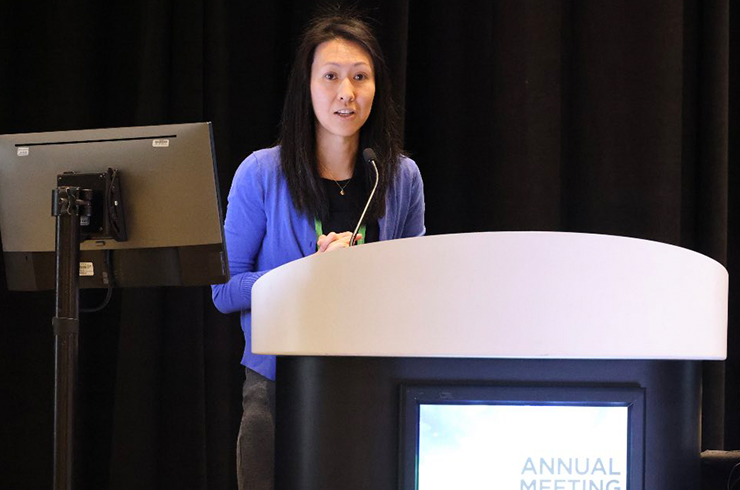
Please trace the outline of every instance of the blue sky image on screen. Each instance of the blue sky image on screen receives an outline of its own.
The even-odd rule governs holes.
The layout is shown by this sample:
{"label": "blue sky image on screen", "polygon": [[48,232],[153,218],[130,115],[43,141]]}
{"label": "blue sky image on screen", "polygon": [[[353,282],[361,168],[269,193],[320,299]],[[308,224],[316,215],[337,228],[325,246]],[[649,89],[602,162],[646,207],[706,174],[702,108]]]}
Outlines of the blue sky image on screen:
{"label": "blue sky image on screen", "polygon": [[419,490],[448,490],[452,488],[510,490],[626,490],[627,474],[628,408],[612,406],[550,406],[421,404],[420,408],[419,433]]}

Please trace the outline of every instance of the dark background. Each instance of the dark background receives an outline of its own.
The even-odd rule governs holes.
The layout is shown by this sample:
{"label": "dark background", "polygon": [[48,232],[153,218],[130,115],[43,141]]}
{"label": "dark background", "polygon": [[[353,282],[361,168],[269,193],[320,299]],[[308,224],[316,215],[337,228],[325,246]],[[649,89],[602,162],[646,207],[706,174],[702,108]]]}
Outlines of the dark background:
{"label": "dark background", "polygon": [[[418,163],[424,179],[429,234],[507,230],[552,230],[624,235],[680,245],[708,255],[728,267],[733,278],[740,265],[738,201],[738,65],[740,21],[729,0],[486,0],[474,1],[368,0],[357,2],[373,19],[394,75],[396,97],[405,113],[405,148]],[[203,121],[213,121],[222,195],[226,195],[236,166],[252,151],[275,143],[286,77],[297,36],[319,1],[140,0],[25,2],[15,0],[0,5],[0,134]],[[220,315],[211,304],[209,288],[118,289],[106,310],[81,317],[78,448],[80,489],[235,489],[234,442],[240,414],[241,352],[243,345],[237,315]],[[51,487],[53,420],[53,292],[27,293],[7,292],[0,260],[0,488],[31,489]],[[703,446],[712,449],[740,448],[738,292],[731,288],[728,361],[705,363]],[[83,291],[83,306],[100,302],[102,291]]]}

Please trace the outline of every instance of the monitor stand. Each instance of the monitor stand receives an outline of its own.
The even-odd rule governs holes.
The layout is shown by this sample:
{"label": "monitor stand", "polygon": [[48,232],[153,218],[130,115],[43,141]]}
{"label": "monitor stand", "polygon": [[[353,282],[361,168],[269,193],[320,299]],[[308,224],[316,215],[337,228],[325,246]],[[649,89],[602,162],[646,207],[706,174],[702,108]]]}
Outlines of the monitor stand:
{"label": "monitor stand", "polygon": [[56,217],[56,272],[55,315],[52,322],[54,328],[55,344],[55,354],[54,459],[54,490],[68,490],[72,488],[73,474],[74,408],[77,376],[79,320],[79,266],[80,244],[80,215],[89,216],[91,211],[89,190],[68,186],[59,186],[53,192],[52,214]]}

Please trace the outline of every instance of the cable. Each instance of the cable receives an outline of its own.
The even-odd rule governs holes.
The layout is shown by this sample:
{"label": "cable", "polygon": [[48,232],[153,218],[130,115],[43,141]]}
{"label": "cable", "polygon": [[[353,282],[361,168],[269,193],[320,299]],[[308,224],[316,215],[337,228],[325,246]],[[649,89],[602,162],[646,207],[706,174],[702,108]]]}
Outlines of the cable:
{"label": "cable", "polygon": [[740,475],[738,475],[733,481],[733,476],[735,472],[739,467],[740,469],[740,463],[738,463],[734,465],[729,474],[727,482],[727,490],[733,490],[738,482],[740,482]]}
{"label": "cable", "polygon": [[106,272],[108,280],[108,286],[106,296],[101,304],[95,307],[91,308],[80,308],[80,313],[92,313],[97,312],[105,308],[109,303],[113,293],[112,254],[112,250],[105,250],[106,262]]}

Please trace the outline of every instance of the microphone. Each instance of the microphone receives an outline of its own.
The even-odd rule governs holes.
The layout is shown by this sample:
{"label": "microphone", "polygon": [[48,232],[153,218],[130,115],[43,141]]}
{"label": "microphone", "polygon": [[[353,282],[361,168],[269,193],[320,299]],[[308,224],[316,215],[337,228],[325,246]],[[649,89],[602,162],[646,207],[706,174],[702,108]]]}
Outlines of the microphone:
{"label": "microphone", "polygon": [[349,246],[354,246],[355,242],[356,236],[370,204],[372,200],[379,181],[379,175],[376,163],[376,156],[374,151],[370,148],[365,148],[362,153],[364,161],[368,164],[371,164],[375,171],[375,183],[366,203],[366,204],[349,242]]}

